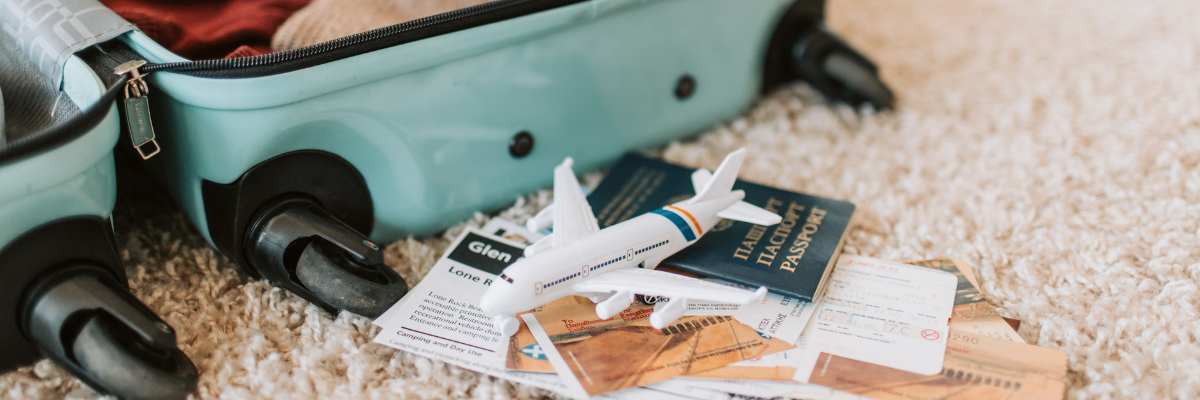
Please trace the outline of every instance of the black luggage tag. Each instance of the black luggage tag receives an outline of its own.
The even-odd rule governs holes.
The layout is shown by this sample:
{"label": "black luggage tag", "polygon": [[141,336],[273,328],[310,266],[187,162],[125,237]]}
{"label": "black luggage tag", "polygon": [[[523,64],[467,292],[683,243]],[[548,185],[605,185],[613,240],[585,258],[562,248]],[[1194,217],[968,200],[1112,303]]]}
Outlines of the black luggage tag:
{"label": "black luggage tag", "polygon": [[149,111],[148,98],[148,87],[137,69],[146,64],[146,61],[136,60],[121,64],[113,71],[118,75],[130,74],[130,78],[125,85],[125,116],[129,129],[132,143],[135,149],[144,160],[154,156],[159,153],[160,149],[156,142]]}

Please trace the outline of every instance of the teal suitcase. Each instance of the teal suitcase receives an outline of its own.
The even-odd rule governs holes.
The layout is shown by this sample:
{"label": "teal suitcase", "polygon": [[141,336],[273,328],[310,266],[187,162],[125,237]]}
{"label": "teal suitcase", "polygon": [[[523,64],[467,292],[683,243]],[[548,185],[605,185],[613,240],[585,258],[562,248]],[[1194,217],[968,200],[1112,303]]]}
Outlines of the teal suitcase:
{"label": "teal suitcase", "polygon": [[566,156],[573,156],[582,171],[611,163],[628,150],[662,145],[736,116],[764,92],[795,80],[805,80],[832,99],[885,108],[893,101],[872,63],[825,29],[823,0],[499,0],[302,48],[263,56],[191,62],[171,53],[137,30],[102,43],[90,59],[99,71],[111,71],[121,62],[146,62],[125,76],[138,87],[146,81],[146,96],[137,88],[126,102],[136,108],[130,143],[143,157],[155,154],[144,165],[168,187],[202,235],[251,275],[266,278],[332,312],[344,310],[375,318],[406,292],[406,283],[382,262],[380,243],[440,231],[480,210],[493,210],[549,183],[549,171]]}
{"label": "teal suitcase", "polygon": [[125,272],[117,252],[110,218],[116,201],[116,177],[112,150],[119,136],[117,109],[112,106],[115,96],[81,59],[65,53],[61,66],[53,60],[45,64],[62,78],[55,82],[38,69],[22,50],[35,41],[19,41],[0,32],[0,148],[0,344],[0,373],[47,357],[98,391],[131,399],[182,399],[195,388],[198,375],[194,364],[177,348],[174,330],[129,292]]}

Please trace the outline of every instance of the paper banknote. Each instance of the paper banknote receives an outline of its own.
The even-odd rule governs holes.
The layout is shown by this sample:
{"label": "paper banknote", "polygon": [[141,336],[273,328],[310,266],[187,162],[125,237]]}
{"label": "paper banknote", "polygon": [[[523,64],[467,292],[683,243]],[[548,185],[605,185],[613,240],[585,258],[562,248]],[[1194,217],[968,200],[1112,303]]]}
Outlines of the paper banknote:
{"label": "paper banknote", "polygon": [[[740,322],[751,326],[764,335],[780,339],[789,343],[796,340],[813,313],[814,307],[812,303],[801,301],[797,298],[770,293],[761,302],[742,306],[723,304],[689,303],[685,315],[694,316],[705,315],[709,316],[730,315]],[[541,348],[529,331],[527,325],[522,321],[519,330],[511,338],[506,360],[506,368],[517,371],[547,373],[555,372]],[[717,372],[725,374],[737,374],[747,379],[775,380],[783,370],[772,365],[762,369],[752,368],[759,365],[746,365],[745,368]],[[561,306],[579,304],[594,304],[585,297],[571,296],[540,307],[536,311],[542,311]],[[699,278],[726,285],[737,285],[717,279]]]}
{"label": "paper banknote", "polygon": [[568,387],[578,396],[583,397],[651,383],[675,377],[713,369],[753,357],[789,349],[794,346],[781,340],[765,338],[752,328],[728,316],[684,316],[661,329],[651,327],[647,318],[654,307],[637,304],[609,319],[599,319],[592,305],[578,304],[523,315],[531,331]]}
{"label": "paper banknote", "polygon": [[795,348],[785,351],[773,353],[745,360],[723,367],[707,371],[687,375],[683,378],[727,380],[737,379],[744,380],[787,382],[794,382],[794,377],[798,360],[802,355],[803,349]]}
{"label": "paper banknote", "polygon": [[[648,388],[700,399],[711,400],[727,400],[776,399],[792,393],[801,394],[790,398],[803,399],[810,399],[813,394],[832,394],[832,390],[818,385],[789,381],[734,380],[736,379],[716,380],[677,378],[650,384]],[[844,398],[856,400],[860,397],[847,394]]]}
{"label": "paper banknote", "polygon": [[[541,373],[555,373],[554,367],[550,363],[545,352],[536,340],[524,320],[520,320],[520,326],[518,330],[509,340],[510,342],[505,365],[506,369],[515,371]],[[576,296],[568,296],[549,303],[531,311],[538,312],[557,307],[584,304],[594,307],[594,303],[584,297]]]}
{"label": "paper banknote", "polygon": [[794,367],[779,366],[775,367],[766,367],[738,366],[731,365],[709,370],[686,375],[686,378],[731,380],[759,380],[770,381],[793,382],[792,378],[796,371]]}
{"label": "paper banknote", "polygon": [[1002,318],[987,301],[979,290],[968,262],[963,260],[935,259],[920,261],[907,261],[903,263],[941,270],[952,273],[958,278],[958,282],[953,311],[949,325],[953,329],[970,332],[1017,342],[1025,343],[1009,323]]}
{"label": "paper banknote", "polygon": [[940,373],[930,376],[893,369],[824,353],[820,354],[816,367],[809,378],[809,382],[838,390],[881,400],[941,399],[1028,399],[1037,400],[1062,398],[1065,390],[1066,352],[955,330],[951,330],[943,369]]}

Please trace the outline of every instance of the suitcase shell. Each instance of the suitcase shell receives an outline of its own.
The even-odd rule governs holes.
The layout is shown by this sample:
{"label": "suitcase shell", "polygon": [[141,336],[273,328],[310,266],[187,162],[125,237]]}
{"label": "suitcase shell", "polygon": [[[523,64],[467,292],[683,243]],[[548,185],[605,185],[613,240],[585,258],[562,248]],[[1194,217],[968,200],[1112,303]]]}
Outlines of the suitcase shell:
{"label": "suitcase shell", "polygon": [[[47,357],[98,391],[132,399],[151,398],[183,398],[196,387],[197,371],[189,359],[176,347],[174,330],[128,292],[127,278],[117,251],[111,220],[117,192],[113,147],[118,141],[120,129],[117,107],[112,107],[112,92],[82,59],[69,55],[56,71],[61,78],[58,102],[73,102],[82,113],[45,131],[31,132],[0,147],[0,343],[0,372],[8,371]],[[130,350],[129,344],[137,342],[157,353],[153,362],[147,362],[143,350]],[[6,106],[14,106],[13,100],[41,101],[23,98],[31,92],[11,92]],[[42,84],[4,79],[28,91]],[[160,373],[162,362],[171,362],[170,372]],[[3,50],[16,49],[5,44]]]}
{"label": "suitcase shell", "polygon": [[[93,216],[108,220],[116,203],[116,181],[112,148],[116,144],[120,128],[117,110],[114,106],[96,127],[71,142],[30,157],[15,161],[6,165],[0,164],[0,222],[0,247],[32,229],[54,220],[76,216]],[[77,58],[71,58],[64,67],[64,81],[65,91],[73,102],[83,109],[99,101],[106,88],[87,66]]]}
{"label": "suitcase shell", "polygon": [[[77,219],[99,220],[108,232],[101,232],[100,237],[112,240],[111,214],[116,202],[116,177],[112,149],[118,140],[119,124],[116,106],[111,108],[96,127],[72,141],[27,157],[0,165],[0,254],[9,254],[14,250],[11,244],[23,236],[40,229],[51,228],[56,222]],[[32,362],[40,357],[36,349],[17,330],[15,308],[28,282],[55,266],[52,261],[33,265],[13,265],[0,256],[0,275],[5,275],[3,308],[0,313],[7,314],[0,322],[0,339],[7,343],[0,351],[0,370],[6,370]],[[100,100],[106,88],[86,65],[77,58],[71,58],[65,65],[63,73],[65,91],[80,108],[84,109]],[[118,261],[112,271],[124,283],[125,273]],[[60,243],[55,247],[70,248],[76,243]],[[115,256],[115,249],[108,250]]]}
{"label": "suitcase shell", "polygon": [[[497,208],[550,182],[549,170],[569,154],[584,171],[609,163],[630,149],[652,147],[701,130],[739,114],[759,94],[764,54],[777,20],[793,1],[783,0],[732,2],[721,0],[600,0],[583,2],[429,38],[283,74],[243,79],[215,79],[171,73],[151,73],[151,105],[162,154],[149,161],[149,168],[161,175],[201,233],[213,241],[203,182],[229,184],[260,163],[291,151],[316,150],[331,153],[353,165],[365,180],[375,210],[369,236],[376,241],[393,241],[407,234],[427,234],[441,230],[479,211]],[[153,63],[185,62],[137,31],[121,38]],[[532,153],[519,158],[510,153],[510,143],[519,132],[528,132],[535,139]],[[686,75],[695,80],[696,92],[684,101],[675,96],[677,83]]]}
{"label": "suitcase shell", "polygon": [[[379,315],[408,291],[403,279],[384,263],[381,249],[374,242],[437,232],[480,211],[496,209],[551,182],[551,169],[569,155],[585,170],[612,162],[631,149],[657,146],[702,130],[742,112],[764,88],[813,74],[788,63],[794,53],[823,57],[835,48],[854,66],[851,75],[875,83],[875,66],[823,30],[823,0],[497,0],[487,3],[370,31],[299,49],[253,57],[191,62],[171,53],[139,31],[129,32],[94,62],[143,60],[152,89],[149,101],[159,152],[144,164],[166,184],[201,235],[253,277],[264,277],[333,313],[344,309],[370,318]],[[828,94],[836,90],[815,80],[813,84]]]}

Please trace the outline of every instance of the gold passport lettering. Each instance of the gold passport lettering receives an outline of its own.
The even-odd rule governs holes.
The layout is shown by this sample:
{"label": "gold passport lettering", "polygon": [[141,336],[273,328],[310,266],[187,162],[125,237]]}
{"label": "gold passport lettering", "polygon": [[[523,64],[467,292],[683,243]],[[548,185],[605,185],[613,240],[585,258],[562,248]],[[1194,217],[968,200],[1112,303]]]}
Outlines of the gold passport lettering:
{"label": "gold passport lettering", "polygon": [[795,272],[795,268],[799,264],[825,216],[827,211],[814,206],[806,219],[802,220],[800,212],[804,211],[805,207],[792,201],[784,213],[781,221],[775,228],[769,239],[769,245],[763,248],[763,252],[757,257],[757,264],[772,265],[792,234],[795,229],[799,227],[796,238],[786,250],[784,258],[779,268],[789,272]]}
{"label": "gold passport lettering", "polygon": [[767,228],[764,226],[754,224],[745,237],[745,241],[741,242],[740,246],[735,250],[734,257],[744,260],[747,260],[757,244],[761,239]]}

